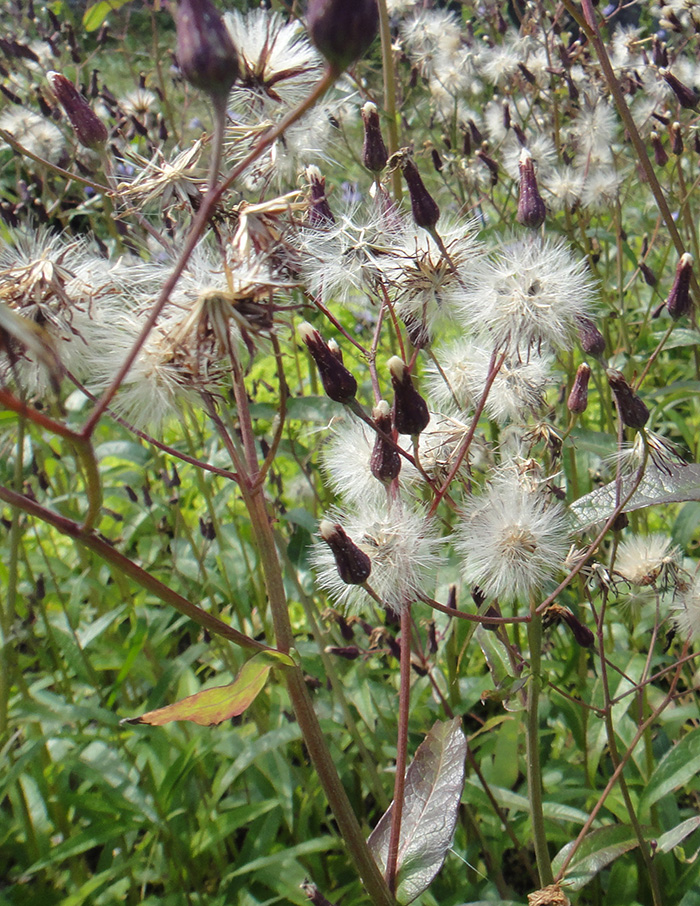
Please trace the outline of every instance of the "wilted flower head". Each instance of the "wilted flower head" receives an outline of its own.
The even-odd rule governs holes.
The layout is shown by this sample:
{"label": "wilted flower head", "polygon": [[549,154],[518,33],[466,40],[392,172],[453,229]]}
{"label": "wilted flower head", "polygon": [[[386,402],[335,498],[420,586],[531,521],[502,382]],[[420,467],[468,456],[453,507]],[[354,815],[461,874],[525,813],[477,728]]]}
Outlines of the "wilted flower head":
{"label": "wilted flower head", "polygon": [[553,349],[568,348],[576,333],[578,319],[590,313],[593,301],[593,283],[586,273],[585,262],[576,260],[563,244],[534,238],[515,242],[504,247],[480,267],[476,280],[480,285],[463,297],[461,317],[476,332],[488,332],[494,345],[522,351],[543,345]]}
{"label": "wilted flower head", "polygon": [[[347,513],[333,512],[327,518],[333,524],[340,524],[356,546],[371,559],[371,573],[369,583],[382,602],[398,612],[429,590],[427,584],[436,564],[436,555],[440,542],[433,527],[424,514],[409,509],[400,501],[395,501],[390,510],[386,504],[358,503],[356,511]],[[335,560],[332,553],[325,543],[317,542],[313,548],[311,557],[319,586],[326,590],[335,603],[350,610],[356,610],[371,600],[368,594],[359,586],[346,584],[339,576]]]}
{"label": "wilted flower head", "polygon": [[549,502],[544,491],[524,484],[516,474],[510,470],[497,476],[481,494],[470,497],[463,508],[461,521],[458,530],[458,547],[462,556],[464,578],[470,585],[478,585],[486,595],[509,601],[516,600],[527,603],[529,596],[538,591],[560,568],[567,551],[568,536],[564,511],[560,504]]}

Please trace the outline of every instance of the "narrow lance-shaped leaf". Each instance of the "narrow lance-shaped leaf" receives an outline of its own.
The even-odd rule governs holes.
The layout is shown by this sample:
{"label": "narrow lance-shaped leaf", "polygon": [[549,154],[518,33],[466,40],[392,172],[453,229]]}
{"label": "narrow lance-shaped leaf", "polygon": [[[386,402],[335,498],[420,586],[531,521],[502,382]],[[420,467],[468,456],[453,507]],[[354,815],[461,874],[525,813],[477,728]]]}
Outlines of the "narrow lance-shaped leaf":
{"label": "narrow lance-shaped leaf", "polygon": [[294,666],[294,662],[288,655],[274,651],[265,651],[257,654],[244,664],[234,682],[229,685],[211,688],[187,697],[171,705],[148,712],[139,717],[127,719],[121,722],[132,724],[147,724],[158,726],[177,720],[188,720],[203,726],[217,725],[244,712],[255,699],[266,683],[269,672],[273,666]]}
{"label": "narrow lance-shaped leaf", "polygon": [[[461,730],[459,717],[447,722],[436,722],[418,750],[406,774],[404,801],[397,867],[396,897],[400,903],[409,904],[426,889],[441,867],[452,840],[464,782],[464,765],[466,754],[466,740]],[[382,817],[369,838],[368,844],[381,870],[386,871],[393,803]]]}
{"label": "narrow lance-shaped leaf", "polygon": [[[563,883],[567,889],[578,890],[587,884],[595,875],[618,857],[638,846],[639,842],[632,828],[625,825],[615,824],[596,829],[586,836],[567,869]],[[574,844],[572,841],[561,849],[552,862],[552,870],[556,876]],[[648,841],[655,836],[647,829],[643,829],[643,835]]]}
{"label": "narrow lance-shaped leaf", "polygon": [[639,812],[643,813],[665,795],[680,787],[696,776],[700,770],[700,728],[689,733],[676,745],[671,748],[661,759],[646,785],[639,804]]}

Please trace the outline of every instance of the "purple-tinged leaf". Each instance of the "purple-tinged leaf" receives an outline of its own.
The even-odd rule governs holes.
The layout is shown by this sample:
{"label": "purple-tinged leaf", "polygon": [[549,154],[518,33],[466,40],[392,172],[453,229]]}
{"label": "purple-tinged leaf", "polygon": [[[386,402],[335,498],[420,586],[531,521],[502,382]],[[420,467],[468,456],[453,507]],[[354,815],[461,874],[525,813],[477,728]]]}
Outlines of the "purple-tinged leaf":
{"label": "purple-tinged leaf", "polygon": [[[633,849],[639,844],[631,827],[617,824],[606,826],[593,831],[585,837],[568,867],[562,885],[568,889],[577,890],[586,885],[596,874],[621,855]],[[574,843],[572,842],[562,848],[552,862],[553,874],[557,875]],[[644,829],[644,836],[648,839],[653,839],[653,835],[649,833],[648,829]]]}

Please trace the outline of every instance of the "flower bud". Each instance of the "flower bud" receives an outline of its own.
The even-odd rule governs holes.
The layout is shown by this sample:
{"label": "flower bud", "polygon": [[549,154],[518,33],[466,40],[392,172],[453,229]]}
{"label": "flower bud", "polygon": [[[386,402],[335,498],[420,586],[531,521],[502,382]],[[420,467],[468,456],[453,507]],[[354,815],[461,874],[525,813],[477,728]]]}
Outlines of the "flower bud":
{"label": "flower bud", "polygon": [[638,267],[642,275],[645,282],[648,286],[653,287],[657,284],[657,277],[646,262],[640,259],[638,262]]}
{"label": "flower bud", "polygon": [[649,411],[646,405],[632,389],[622,374],[618,371],[610,370],[607,374],[608,382],[614,394],[619,416],[625,426],[638,430],[643,428],[649,418]]}
{"label": "flower bud", "polygon": [[378,111],[375,104],[368,101],[362,108],[361,113],[364,125],[363,164],[372,173],[378,174],[385,168],[388,158],[388,153],[383,139]]}
{"label": "flower bud", "polygon": [[592,631],[578,620],[571,610],[561,605],[554,603],[547,608],[543,615],[543,625],[547,628],[550,626],[565,622],[571,631],[577,643],[582,647],[588,648],[592,647],[595,641],[595,637]]}
{"label": "flower bud", "polygon": [[675,156],[679,156],[683,153],[684,145],[682,135],[681,126],[679,122],[675,121],[669,126],[669,131],[671,142],[671,148],[672,152]]}
{"label": "flower bud", "polygon": [[356,646],[326,646],[325,653],[338,656],[350,660],[356,659],[361,654],[360,649]]}
{"label": "flower bud", "polygon": [[604,354],[606,345],[605,339],[592,320],[584,316],[577,318],[577,328],[582,349],[589,355],[599,358]]}
{"label": "flower bud", "polygon": [[486,154],[485,150],[478,150],[476,153],[476,157],[486,166],[490,173],[491,179],[491,185],[493,186],[497,185],[499,176],[499,170],[497,162],[492,158]]}
{"label": "flower bud", "polygon": [[240,72],[238,56],[228,31],[215,7],[209,0],[179,0],[176,13],[177,59],[184,78],[195,87],[210,95],[213,100],[224,101]]}
{"label": "flower bud", "polygon": [[309,0],[307,18],[307,29],[312,42],[329,63],[333,71],[340,73],[365,53],[377,34],[379,25],[379,16],[376,0],[315,0]]}
{"label": "flower bud", "polygon": [[659,37],[656,34],[652,36],[652,60],[655,66],[662,68],[667,67],[669,62],[667,48],[665,42],[661,41]]}
{"label": "flower bud", "polygon": [[567,401],[567,407],[572,413],[577,415],[581,414],[586,410],[588,403],[588,385],[591,373],[591,370],[587,363],[582,363],[578,368],[573,386]]}
{"label": "flower bud", "polygon": [[350,585],[359,585],[364,583],[369,577],[371,573],[371,561],[369,556],[354,543],[339,524],[334,524],[327,520],[323,520],[319,527],[319,532],[322,539],[330,548],[334,557],[339,576],[344,583]]}
{"label": "flower bud", "polygon": [[700,97],[693,89],[683,83],[674,75],[666,69],[660,68],[659,73],[669,86],[675,95],[682,108],[689,109],[694,109],[697,107]]}
{"label": "flower bud", "polygon": [[59,72],[49,71],[47,77],[54,95],[65,111],[70,121],[76,136],[81,145],[92,150],[98,150],[105,146],[108,136],[108,131],[104,124],[94,112],[87,101],[73,83]]}
{"label": "flower bud", "polygon": [[430,420],[430,416],[426,402],[414,388],[410,374],[404,362],[398,357],[394,356],[387,362],[394,391],[393,420],[394,426],[398,433],[413,436],[419,435],[427,426]]}
{"label": "flower bud", "polygon": [[312,165],[307,167],[306,172],[307,179],[309,180],[311,197],[309,211],[309,223],[313,228],[328,226],[336,222],[328,203],[325,191],[325,177],[322,176],[317,166]]}
{"label": "flower bud", "polygon": [[299,332],[317,366],[325,392],[332,400],[343,403],[349,402],[355,397],[357,390],[357,383],[354,377],[333,352],[317,330],[305,321],[299,328]]}
{"label": "flower bud", "polygon": [[[370,459],[370,470],[373,476],[384,484],[388,484],[398,477],[401,467],[401,458],[397,450],[384,439],[381,435],[377,433]],[[390,408],[386,401],[381,400],[374,409],[372,414],[376,427],[387,436],[392,436],[392,424]]]}
{"label": "flower bud", "polygon": [[656,131],[652,131],[650,136],[655,162],[658,167],[664,167],[668,161],[668,156],[664,148],[660,138]]}
{"label": "flower bud", "polygon": [[539,192],[532,158],[527,149],[523,149],[520,156],[519,165],[520,177],[518,207],[516,218],[519,224],[532,228],[539,228],[543,223],[546,216],[546,209],[545,204]]}
{"label": "flower bud", "polygon": [[414,221],[418,226],[431,231],[437,223],[440,216],[440,209],[425,187],[419,172],[414,162],[407,156],[402,156],[400,166],[408,187]]}
{"label": "flower bud", "polygon": [[692,302],[690,295],[690,283],[692,275],[693,257],[688,253],[684,253],[678,263],[673,284],[666,303],[669,314],[675,321],[691,310]]}

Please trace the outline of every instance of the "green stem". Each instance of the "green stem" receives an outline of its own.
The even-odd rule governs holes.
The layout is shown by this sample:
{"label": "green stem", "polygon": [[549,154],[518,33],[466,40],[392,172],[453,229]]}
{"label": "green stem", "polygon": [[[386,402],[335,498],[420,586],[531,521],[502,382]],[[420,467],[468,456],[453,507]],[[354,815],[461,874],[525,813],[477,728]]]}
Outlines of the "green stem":
{"label": "green stem", "polygon": [[541,887],[553,884],[553,876],[544,824],[542,793],[542,783],[539,744],[539,699],[541,683],[542,618],[532,606],[531,611],[532,619],[528,624],[528,634],[531,671],[527,709],[527,768],[528,794],[530,803],[536,861]]}

